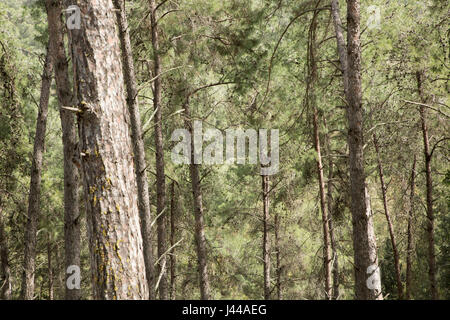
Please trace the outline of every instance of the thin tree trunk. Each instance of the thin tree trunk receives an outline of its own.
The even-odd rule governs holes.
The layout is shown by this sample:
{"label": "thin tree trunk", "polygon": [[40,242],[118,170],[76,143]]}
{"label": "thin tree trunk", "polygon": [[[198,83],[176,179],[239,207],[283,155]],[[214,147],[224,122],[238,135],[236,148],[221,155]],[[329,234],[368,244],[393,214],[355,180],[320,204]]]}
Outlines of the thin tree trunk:
{"label": "thin tree trunk", "polygon": [[264,300],[270,300],[271,296],[270,279],[270,249],[269,226],[269,177],[266,175],[262,175],[262,188],[263,210],[263,257],[264,287]]}
{"label": "thin tree trunk", "polygon": [[[431,166],[431,161],[432,155],[430,151],[428,132],[428,128],[426,118],[426,111],[425,106],[420,106],[419,110],[423,137],[426,179],[427,226],[426,229],[428,240],[428,253],[429,275],[431,298],[434,300],[438,300],[439,296],[436,278],[436,261],[434,243],[434,223],[433,200],[432,198],[433,194],[433,188]],[[426,99],[423,90],[423,80],[424,74],[420,72],[416,73],[418,88],[418,92],[422,103],[426,103]]]}
{"label": "thin tree trunk", "polygon": [[415,185],[415,181],[416,159],[416,155],[414,155],[413,163],[411,172],[410,191],[410,204],[408,216],[407,237],[407,250],[406,273],[406,299],[409,300],[411,295],[412,273],[412,261],[414,252],[413,251],[413,229],[412,231],[413,225],[414,207]]}
{"label": "thin tree trunk", "polygon": [[[62,131],[62,137],[64,157],[64,232],[65,254],[65,270],[74,265],[80,267],[80,239],[81,235],[80,228],[79,195],[79,175],[78,168],[73,161],[77,156],[77,139],[75,119],[73,113],[61,107],[71,106],[73,102],[73,96],[69,76],[67,58],[64,45],[63,28],[61,22],[62,0],[47,0],[49,34],[52,40],[55,44],[55,77],[58,99],[60,107],[60,115]],[[81,290],[75,288],[71,290],[65,285],[65,300],[79,300],[81,297]],[[66,278],[71,275],[65,272]]]}
{"label": "thin tree trunk", "polygon": [[161,78],[159,77],[161,72],[161,59],[159,53],[159,38],[156,14],[156,5],[154,0],[149,0],[152,38],[153,57],[154,63],[153,76],[157,77],[154,81],[154,96],[153,98],[155,114],[154,118],[155,124],[156,169],[157,209],[157,222],[158,244],[158,257],[159,261],[158,268],[158,273],[160,274],[159,293],[161,300],[168,300],[168,291],[167,274],[165,266],[166,264],[166,256],[163,254],[167,251],[166,240],[166,232],[165,228],[166,222],[166,214],[162,213],[166,208],[165,176],[164,165],[164,153],[163,146],[162,123],[161,96]]}
{"label": "thin tree trunk", "polygon": [[9,262],[9,254],[7,237],[5,229],[5,224],[3,216],[3,211],[1,195],[0,196],[0,300],[10,300],[12,292],[11,277],[11,272]]}
{"label": "thin tree trunk", "polygon": [[138,207],[136,178],[134,169],[133,148],[128,125],[130,116],[127,107],[119,37],[116,31],[116,16],[111,13],[114,8],[112,0],[104,0],[92,1],[85,0],[77,2],[83,15],[80,29],[70,30],[72,56],[77,83],[78,113],[78,124],[88,223],[88,231],[94,299],[135,299],[140,300],[149,298]]}
{"label": "thin tree trunk", "polygon": [[[363,137],[363,119],[361,73],[360,15],[360,0],[347,0],[347,33],[348,90],[346,98],[348,105],[347,109],[348,127],[349,162],[351,207],[353,230],[354,263],[355,277],[355,291],[356,299],[366,300],[383,299],[381,291],[381,282],[378,263],[376,240],[373,227],[372,214],[370,207],[369,194],[366,185],[365,179],[363,149],[364,144]],[[371,284],[367,285],[369,279]]]}
{"label": "thin tree trunk", "polygon": [[176,234],[177,230],[176,226],[177,224],[178,208],[178,204],[175,200],[175,182],[171,182],[171,188],[170,221],[170,244],[172,251],[170,257],[170,300],[176,300],[176,256],[175,252]]}
{"label": "thin tree trunk", "polygon": [[53,300],[54,298],[53,274],[52,257],[52,245],[50,235],[48,235],[47,240],[47,252],[48,272],[48,284],[49,296],[49,300]]}
{"label": "thin tree trunk", "polygon": [[202,300],[210,300],[210,289],[207,265],[207,254],[204,221],[204,217],[202,196],[202,192],[200,182],[199,165],[194,162],[195,156],[193,124],[191,118],[189,103],[189,98],[188,96],[184,104],[185,125],[191,136],[190,172],[192,188],[194,209],[195,221],[195,238],[197,254],[200,289],[200,295]]}
{"label": "thin tree trunk", "polygon": [[394,230],[388,207],[387,198],[387,188],[385,184],[384,179],[382,163],[379,148],[378,142],[375,132],[373,135],[373,140],[375,148],[377,154],[377,158],[379,174],[384,207],[385,215],[387,220],[389,233],[390,235],[392,248],[394,257],[395,271],[396,276],[397,288],[398,299],[401,300],[403,299],[403,287],[401,279],[401,274],[398,249],[396,242]]}
{"label": "thin tree trunk", "polygon": [[280,213],[276,212],[274,221],[275,229],[274,231],[275,235],[275,239],[276,261],[276,283],[277,295],[277,299],[280,300],[282,299],[281,276],[282,271],[281,266],[280,242],[279,230],[280,226],[280,219],[279,214]]}
{"label": "thin tree trunk", "polygon": [[119,36],[121,44],[124,69],[124,76],[127,89],[127,102],[130,113],[131,127],[131,131],[134,150],[135,171],[137,183],[139,212],[144,251],[144,257],[146,269],[146,273],[149,289],[149,295],[150,299],[156,299],[155,286],[155,270],[153,256],[153,248],[151,239],[152,231],[150,227],[151,223],[151,216],[148,181],[147,176],[144,143],[142,133],[141,120],[139,108],[138,91],[131,45],[124,0],[114,0],[115,7],[120,10],[118,14]]}
{"label": "thin tree trunk", "polygon": [[[326,141],[326,147],[329,160],[328,167],[327,190],[327,202],[328,216],[329,226],[330,238],[332,253],[332,264],[333,286],[333,294],[332,296],[333,300],[337,300],[340,294],[339,291],[339,266],[338,259],[337,246],[334,229],[335,227],[333,217],[333,178],[333,170],[334,166],[333,159],[331,155],[331,148],[328,133],[325,137]],[[324,124],[327,128],[326,120],[324,117]]]}
{"label": "thin tree trunk", "polygon": [[348,87],[348,70],[347,49],[346,51],[347,46],[345,42],[342,23],[340,15],[339,0],[332,0],[331,2],[333,19],[335,30],[337,44],[338,54],[340,62],[341,69],[343,76],[344,92],[344,96],[347,97]]}
{"label": "thin tree trunk", "polygon": [[317,107],[317,100],[315,94],[315,87],[318,75],[317,74],[316,51],[316,37],[317,19],[318,13],[315,11],[311,24],[309,32],[308,61],[309,78],[308,81],[308,102],[313,110],[313,142],[317,157],[316,163],[318,172],[319,191],[320,199],[320,204],[322,215],[323,239],[323,261],[325,276],[325,299],[331,299],[332,295],[331,278],[332,278],[331,269],[331,259],[328,214],[326,208],[326,203],[325,186],[322,161],[320,141],[319,130],[318,125],[319,119]]}
{"label": "thin tree trunk", "polygon": [[43,70],[40,98],[35,137],[31,171],[30,187],[28,205],[27,219],[24,237],[24,259],[22,280],[21,297],[22,300],[33,300],[35,285],[34,281],[35,273],[35,263],[38,223],[40,215],[40,200],[41,178],[43,161],[43,157],[45,149],[45,136],[48,112],[48,108],[49,96],[53,70],[52,51],[53,44],[49,42]]}

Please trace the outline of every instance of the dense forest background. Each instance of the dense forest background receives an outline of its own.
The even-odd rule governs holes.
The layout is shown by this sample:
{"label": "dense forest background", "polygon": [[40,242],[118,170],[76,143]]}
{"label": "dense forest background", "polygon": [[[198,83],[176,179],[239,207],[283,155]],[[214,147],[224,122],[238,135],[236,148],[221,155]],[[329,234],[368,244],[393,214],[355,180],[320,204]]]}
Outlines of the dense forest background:
{"label": "dense forest background", "polygon": [[[143,145],[151,226],[147,228],[154,268],[147,269],[150,297],[165,299],[360,299],[355,290],[355,259],[352,217],[352,186],[350,181],[347,101],[336,37],[335,1],[233,0],[132,0],[125,3],[134,74]],[[396,1],[367,0],[361,2],[361,63],[364,170],[381,275],[381,289],[384,299],[450,299],[450,196],[449,133],[450,3],[444,0]],[[78,1],[0,0],[0,291],[2,299],[70,299],[66,286],[68,245],[67,205],[78,206],[79,249],[82,285],[75,299],[109,298],[93,287],[92,234],[106,232],[89,229],[92,198],[80,172],[77,201],[65,204],[65,161],[63,149],[62,103],[58,81],[50,81],[48,115],[42,128],[43,84],[52,74],[47,60],[53,32],[49,32],[52,1],[59,10]],[[274,175],[261,177],[259,165],[186,165],[173,163],[170,156],[175,143],[170,137],[175,129],[189,127],[189,120],[202,120],[204,128],[279,129],[280,170]],[[65,25],[67,14],[57,13],[67,56],[70,89],[75,86],[73,55]],[[340,1],[341,31],[349,33],[346,1]],[[36,160],[37,136],[44,126],[41,165]],[[30,229],[30,209],[36,209],[36,230]],[[33,172],[40,174],[40,187],[33,187]],[[81,124],[78,113],[64,110],[73,116],[71,122]],[[120,9],[111,10],[110,15],[120,21]],[[119,7],[123,1],[98,1]],[[76,167],[83,168],[81,159],[71,159]],[[198,171],[197,188],[193,180],[194,169]],[[199,200],[203,222],[199,225]],[[435,254],[430,258],[430,240]],[[56,78],[60,66],[54,62]],[[35,238],[35,252],[29,248]],[[198,239],[201,230],[205,242]]]}

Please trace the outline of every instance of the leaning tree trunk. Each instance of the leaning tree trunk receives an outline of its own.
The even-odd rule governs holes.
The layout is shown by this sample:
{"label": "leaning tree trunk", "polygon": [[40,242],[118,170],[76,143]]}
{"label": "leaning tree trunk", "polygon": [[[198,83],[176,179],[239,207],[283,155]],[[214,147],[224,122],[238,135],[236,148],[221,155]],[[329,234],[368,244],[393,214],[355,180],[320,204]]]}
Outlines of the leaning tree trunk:
{"label": "leaning tree trunk", "polygon": [[210,289],[207,265],[207,253],[205,232],[202,193],[200,182],[199,165],[195,163],[195,156],[193,124],[192,122],[189,105],[189,98],[188,96],[184,104],[185,127],[189,131],[191,138],[190,172],[192,188],[195,220],[195,238],[197,254],[200,286],[200,295],[202,300],[210,300]]}
{"label": "leaning tree trunk", "polygon": [[9,262],[9,256],[8,243],[5,228],[3,216],[3,211],[1,195],[0,196],[0,300],[10,300],[12,292],[11,277],[11,272]]}
{"label": "leaning tree trunk", "polygon": [[159,38],[156,14],[156,6],[154,0],[149,0],[152,38],[153,58],[154,62],[153,75],[155,77],[153,90],[154,94],[153,100],[155,113],[154,119],[155,123],[155,143],[156,169],[157,213],[158,255],[158,271],[160,279],[159,284],[159,291],[160,299],[164,300],[168,300],[168,288],[166,266],[166,232],[165,228],[166,222],[166,213],[165,215],[166,205],[165,178],[163,141],[162,128],[161,93],[161,59],[159,53]]}
{"label": "leaning tree trunk", "polygon": [[[75,164],[74,160],[77,156],[77,138],[74,114],[64,108],[72,105],[73,97],[69,75],[67,58],[64,44],[63,29],[61,21],[62,4],[62,0],[47,0],[49,34],[55,45],[55,77],[57,93],[60,109],[60,113],[64,159],[64,233],[65,255],[65,271],[71,266],[77,266],[81,268],[80,261],[80,238],[81,234],[80,229],[79,194],[79,175],[78,168]],[[65,300],[77,300],[81,299],[81,290],[76,288],[70,288],[65,284]],[[70,275],[65,272],[66,280]]]}
{"label": "leaning tree trunk", "polygon": [[153,258],[153,250],[151,238],[152,233],[151,228],[151,217],[149,191],[147,175],[147,167],[145,157],[145,151],[140,117],[137,82],[135,74],[133,57],[130,39],[128,22],[127,20],[124,0],[114,0],[115,7],[119,10],[118,14],[119,36],[121,44],[125,82],[127,89],[127,102],[130,113],[131,127],[131,131],[134,150],[135,171],[137,183],[139,212],[144,251],[144,257],[146,269],[146,273],[149,289],[149,295],[150,299],[155,299],[155,270]]}
{"label": "leaning tree trunk", "polygon": [[82,0],[77,2],[82,13],[81,28],[70,30],[72,58],[77,82],[79,144],[86,198],[89,243],[94,299],[148,299],[148,288],[140,227],[136,180],[134,169],[133,148],[129,130],[129,113],[127,107],[119,38],[116,32],[116,16],[111,13],[115,9],[111,0],[100,0],[94,1]]}
{"label": "leaning tree trunk", "polygon": [[[429,275],[431,298],[435,300],[439,299],[438,288],[436,278],[436,261],[434,243],[434,228],[433,195],[433,188],[431,166],[431,161],[432,155],[430,149],[426,116],[426,111],[425,106],[421,105],[419,110],[423,137],[424,147],[425,168],[426,178],[426,199],[427,225],[426,229],[428,241],[428,253]],[[423,90],[423,78],[424,74],[420,72],[416,73],[418,88],[418,92],[422,103],[426,103],[426,99]]]}
{"label": "leaning tree trunk", "polygon": [[315,87],[318,77],[317,73],[316,52],[316,42],[317,12],[315,12],[309,29],[308,62],[308,68],[309,74],[307,87],[308,97],[308,104],[312,107],[313,111],[312,119],[313,125],[313,142],[314,148],[317,154],[317,159],[316,161],[318,177],[320,201],[320,206],[322,214],[323,240],[323,262],[325,274],[325,299],[332,299],[332,291],[331,282],[332,274],[330,244],[328,213],[326,209],[326,203],[325,186],[322,159],[318,122],[319,122],[319,119],[317,107],[317,100],[315,94]]}
{"label": "leaning tree trunk", "polygon": [[356,299],[382,299],[381,284],[378,262],[376,240],[374,232],[372,214],[370,207],[370,202],[365,180],[363,149],[364,144],[363,135],[363,119],[361,73],[360,15],[360,0],[347,0],[347,63],[348,89],[346,98],[347,102],[349,160],[350,180],[351,211],[352,215],[355,282],[355,291]]}
{"label": "leaning tree trunk", "polygon": [[271,265],[270,252],[269,224],[269,176],[265,175],[262,175],[262,188],[263,210],[263,262],[264,284],[264,300],[270,300],[271,295],[270,280],[270,269]]}
{"label": "leaning tree trunk", "polygon": [[411,295],[412,273],[412,260],[414,252],[413,251],[413,230],[412,230],[414,211],[415,182],[416,159],[416,155],[414,155],[412,168],[411,173],[410,189],[409,210],[408,215],[407,238],[407,250],[406,273],[406,299],[409,300]]}
{"label": "leaning tree trunk", "polygon": [[48,110],[49,97],[53,68],[52,54],[53,50],[53,43],[49,42],[43,70],[40,98],[37,120],[31,171],[30,187],[28,205],[27,219],[24,237],[24,258],[21,293],[21,299],[26,300],[32,300],[34,296],[35,282],[34,284],[35,270],[35,263],[37,236],[37,230],[40,213],[40,201],[41,177],[43,162],[43,158],[45,146],[45,138]]}
{"label": "leaning tree trunk", "polygon": [[380,155],[379,147],[377,138],[375,132],[373,135],[373,140],[377,156],[378,167],[383,201],[384,208],[385,214],[387,220],[388,226],[394,258],[395,272],[396,276],[397,288],[398,299],[402,300],[403,296],[403,287],[401,279],[401,274],[399,258],[399,254],[396,242],[394,230],[391,218],[388,207],[387,198],[387,188],[385,184],[384,179],[382,163]]}

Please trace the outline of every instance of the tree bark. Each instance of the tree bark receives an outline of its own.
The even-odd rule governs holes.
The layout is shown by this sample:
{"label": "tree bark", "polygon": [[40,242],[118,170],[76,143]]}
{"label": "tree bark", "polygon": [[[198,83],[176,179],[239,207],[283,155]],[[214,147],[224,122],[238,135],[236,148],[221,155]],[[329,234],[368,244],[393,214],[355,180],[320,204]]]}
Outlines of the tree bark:
{"label": "tree bark", "polygon": [[396,242],[394,230],[391,218],[388,207],[387,192],[387,188],[384,181],[384,177],[382,163],[379,148],[378,142],[375,132],[373,135],[373,140],[377,156],[378,167],[383,201],[384,210],[388,225],[388,227],[394,258],[395,272],[396,276],[397,288],[398,299],[401,300],[403,299],[403,287],[401,279],[401,274],[399,258],[399,254]]}
{"label": "tree bark", "polygon": [[270,256],[270,249],[269,226],[269,177],[266,175],[262,175],[262,188],[263,210],[263,256],[264,288],[264,300],[271,300],[270,275],[270,269],[271,265]]}
{"label": "tree bark", "polygon": [[48,284],[49,296],[49,300],[53,300],[54,298],[54,286],[53,275],[52,256],[52,246],[51,239],[50,235],[48,235],[47,240],[47,255],[48,275]]}
{"label": "tree bark", "polygon": [[[63,109],[63,107],[71,106],[73,102],[73,97],[69,75],[67,57],[65,52],[63,28],[61,22],[62,0],[47,0],[48,14],[48,23],[49,33],[51,40],[55,45],[55,77],[58,100],[60,108],[60,113],[64,159],[64,232],[65,254],[65,271],[70,266],[74,265],[80,267],[80,236],[81,238],[80,225],[79,196],[79,172],[74,160],[77,156],[77,139],[75,119],[72,112]],[[65,300],[79,300],[81,297],[81,290],[77,289],[70,289],[65,285]],[[65,272],[66,279],[70,275]]]}
{"label": "tree bark", "polygon": [[153,250],[151,238],[152,232],[151,227],[151,212],[147,174],[146,170],[147,166],[145,158],[145,150],[142,132],[140,112],[139,108],[138,91],[131,45],[127,18],[124,0],[114,0],[114,5],[119,10],[118,14],[119,36],[121,44],[123,65],[124,65],[124,75],[127,92],[127,102],[130,113],[131,127],[134,154],[136,181],[137,179],[138,200],[141,230],[143,240],[145,267],[146,265],[146,273],[149,289],[149,296],[151,300],[156,298],[155,289],[155,270],[153,256]]}
{"label": "tree bark", "polygon": [[80,149],[86,198],[88,229],[94,299],[134,299],[139,300],[148,299],[149,291],[144,260],[142,237],[140,227],[136,180],[133,157],[133,149],[128,125],[130,121],[125,96],[124,80],[119,38],[116,32],[116,16],[112,13],[114,8],[112,0],[84,1],[78,1],[82,16],[80,29],[70,30],[72,56],[76,78],[78,105],[78,126],[80,142]]}
{"label": "tree bark", "polygon": [[[373,225],[369,196],[365,180],[363,149],[364,144],[363,137],[363,121],[361,71],[360,19],[360,0],[347,0],[347,63],[348,89],[346,98],[347,102],[348,134],[349,156],[350,184],[351,207],[353,230],[354,263],[355,275],[355,291],[356,299],[366,300],[379,299],[383,298],[381,291],[381,280],[379,276],[379,271],[376,242]],[[371,286],[366,285],[369,279],[373,280]],[[369,278],[371,271],[373,275]]]}
{"label": "tree bark", "polygon": [[[433,187],[431,167],[431,160],[432,156],[430,149],[426,116],[426,110],[424,105],[419,108],[423,138],[424,146],[425,172],[426,172],[426,202],[427,206],[426,210],[427,214],[427,225],[426,229],[428,241],[428,253],[429,275],[431,298],[434,300],[438,300],[439,296],[436,278],[436,261],[434,243],[434,223],[433,200]],[[427,103],[423,89],[423,79],[424,75],[423,72],[417,72],[416,75],[418,87],[418,92],[422,103]]]}
{"label": "tree bark", "polygon": [[189,103],[189,95],[184,104],[185,126],[191,136],[190,172],[193,198],[195,221],[195,238],[197,254],[200,289],[200,295],[202,300],[210,300],[210,289],[207,265],[207,254],[204,221],[204,217],[202,196],[202,192],[200,182],[199,165],[194,162],[195,156],[193,125],[190,112]]}
{"label": "tree bark", "polygon": [[161,59],[159,53],[159,38],[156,14],[156,5],[154,0],[149,0],[152,38],[153,58],[154,62],[153,75],[155,77],[153,90],[154,96],[153,98],[155,114],[154,118],[155,124],[155,138],[156,160],[156,171],[157,207],[157,223],[158,245],[158,272],[160,276],[159,290],[160,300],[168,300],[168,288],[166,266],[166,258],[165,253],[167,249],[166,240],[166,232],[165,228],[166,222],[166,215],[164,211],[166,207],[165,176],[162,125],[161,98]]}
{"label": "tree bark", "polygon": [[35,285],[34,281],[35,273],[35,263],[38,223],[40,215],[40,201],[41,179],[43,161],[43,157],[45,149],[45,138],[48,110],[49,96],[53,69],[52,48],[53,44],[49,42],[43,70],[38,114],[37,119],[32,162],[27,218],[24,237],[24,259],[22,279],[21,300],[33,300]]}
{"label": "tree bark", "polygon": [[347,97],[348,87],[348,66],[346,45],[344,36],[342,23],[340,13],[339,0],[331,0],[332,11],[333,21],[335,30],[337,45],[338,54],[340,62],[341,69],[343,76],[344,92],[344,96]]}
{"label": "tree bark", "polygon": [[415,185],[415,181],[416,159],[416,155],[414,155],[413,163],[411,172],[410,191],[410,205],[408,215],[407,238],[407,250],[406,273],[406,299],[409,300],[411,295],[412,273],[412,261],[414,252],[413,251],[414,242],[413,235],[413,225],[414,207]]}

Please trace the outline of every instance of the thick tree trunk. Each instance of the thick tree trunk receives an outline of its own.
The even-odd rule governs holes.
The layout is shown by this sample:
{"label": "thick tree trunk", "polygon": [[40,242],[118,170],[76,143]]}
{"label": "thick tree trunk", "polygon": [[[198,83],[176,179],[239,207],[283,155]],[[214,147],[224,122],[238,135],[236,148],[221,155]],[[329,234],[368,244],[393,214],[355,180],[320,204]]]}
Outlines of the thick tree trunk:
{"label": "thick tree trunk", "polygon": [[53,70],[52,51],[53,44],[49,42],[43,71],[39,106],[34,144],[31,172],[30,187],[28,203],[28,208],[24,239],[24,258],[21,293],[21,299],[26,300],[32,300],[34,296],[35,282],[34,284],[35,270],[35,262],[38,224],[40,213],[40,200],[41,178],[44,150],[45,152],[45,136],[48,112],[48,108],[49,96]]}
{"label": "thick tree trunk", "polygon": [[361,73],[360,15],[360,0],[347,0],[347,27],[348,31],[347,40],[348,83],[347,102],[349,161],[351,207],[353,230],[354,263],[355,275],[355,291],[356,299],[382,299],[381,284],[378,262],[376,242],[373,225],[369,196],[365,181],[363,149],[364,144],[363,137],[363,119]]}
{"label": "thick tree trunk", "polygon": [[[339,265],[338,260],[337,245],[334,227],[335,229],[333,214],[333,170],[334,166],[333,159],[331,155],[331,148],[329,139],[328,134],[325,135],[327,155],[329,159],[328,164],[327,192],[327,204],[328,214],[329,228],[330,238],[332,253],[332,266],[333,286],[333,290],[332,299],[337,300],[340,294],[339,291]],[[326,119],[324,119],[324,124],[327,128]]]}
{"label": "thick tree trunk", "polygon": [[383,201],[383,203],[385,214],[387,220],[388,226],[394,258],[395,272],[396,276],[398,300],[403,299],[403,287],[401,279],[401,274],[399,258],[399,254],[396,242],[394,230],[391,218],[388,207],[387,194],[387,188],[385,184],[384,179],[382,163],[379,148],[378,142],[375,132],[373,135],[373,140],[377,156],[378,167]]}
{"label": "thick tree trunk", "polygon": [[[63,28],[61,22],[62,0],[47,0],[49,33],[51,40],[55,45],[55,77],[58,99],[60,107],[60,115],[62,131],[62,137],[64,157],[64,232],[65,254],[65,271],[72,265],[80,267],[80,235],[79,188],[79,175],[78,168],[73,161],[77,156],[77,139],[75,119],[73,112],[61,108],[71,106],[73,102],[73,97],[69,75],[67,58],[64,45]],[[70,289],[65,285],[65,300],[79,300],[81,297],[81,290],[77,289]],[[65,272],[66,278],[71,275]]]}
{"label": "thick tree trunk", "polygon": [[409,300],[411,295],[412,275],[412,265],[414,252],[413,251],[414,242],[413,235],[413,229],[412,231],[413,225],[414,208],[415,186],[415,181],[416,159],[416,155],[414,155],[412,168],[411,172],[410,191],[410,201],[409,199],[410,205],[408,215],[407,238],[407,250],[406,273],[406,299]]}
{"label": "thick tree trunk", "polygon": [[262,188],[263,210],[263,261],[264,283],[264,300],[271,300],[270,275],[270,269],[271,265],[270,256],[270,249],[269,226],[269,176],[265,175],[262,175]]}
{"label": "thick tree trunk", "polygon": [[5,221],[3,217],[3,211],[1,195],[0,196],[0,300],[10,300],[12,292],[11,277],[11,272],[9,262],[9,254],[7,237],[5,229]]}
{"label": "thick tree trunk", "polygon": [[176,297],[176,259],[175,248],[177,228],[178,206],[178,202],[174,200],[176,195],[175,190],[175,182],[172,182],[171,187],[171,192],[170,215],[170,244],[172,251],[170,257],[170,299],[175,301]]}
{"label": "thick tree trunk", "polygon": [[161,72],[161,59],[159,53],[159,38],[156,14],[156,5],[154,0],[149,0],[152,38],[153,57],[154,63],[153,76],[157,77],[154,81],[154,86],[153,90],[154,94],[153,98],[155,114],[154,118],[155,124],[155,138],[156,160],[156,176],[157,182],[156,186],[157,192],[157,216],[160,215],[157,219],[158,249],[158,272],[160,277],[159,290],[160,299],[164,300],[168,300],[168,290],[166,260],[165,253],[167,249],[166,242],[166,232],[165,228],[166,222],[166,202],[165,181],[164,158],[162,126],[161,93],[161,78],[159,77]]}
{"label": "thick tree trunk", "polygon": [[207,253],[204,222],[204,217],[202,196],[202,192],[200,182],[199,165],[194,162],[195,156],[193,124],[191,118],[189,103],[189,96],[184,104],[185,124],[186,129],[188,130],[191,136],[190,174],[192,187],[195,221],[195,238],[197,254],[200,289],[200,295],[202,300],[210,300],[210,289],[207,265]]}
{"label": "thick tree trunk", "polygon": [[140,227],[136,180],[133,157],[133,148],[128,125],[130,121],[126,102],[119,36],[116,32],[116,16],[112,13],[114,8],[112,0],[102,0],[92,1],[84,0],[77,3],[82,13],[81,28],[70,30],[72,55],[74,62],[77,82],[78,114],[78,125],[87,211],[88,229],[94,299],[148,299],[148,285],[144,260],[142,237]]}
{"label": "thick tree trunk", "polygon": [[[433,187],[431,167],[431,159],[432,155],[430,149],[426,116],[426,111],[425,106],[420,106],[419,110],[423,137],[426,179],[427,226],[426,229],[428,240],[428,253],[429,275],[431,298],[435,300],[439,299],[436,277],[436,261],[434,243],[434,228],[433,195]],[[426,103],[426,99],[423,90],[423,78],[424,74],[420,72],[416,73],[418,88],[418,92],[422,103]]]}
{"label": "thick tree trunk", "polygon": [[114,0],[115,7],[120,10],[118,14],[119,36],[121,44],[124,69],[124,76],[127,89],[127,102],[130,113],[131,127],[131,131],[134,150],[135,171],[137,183],[139,212],[144,251],[144,257],[146,269],[146,274],[148,282],[150,299],[156,299],[155,289],[155,270],[153,256],[153,250],[151,238],[152,232],[151,227],[151,216],[148,181],[147,176],[144,143],[142,133],[141,120],[139,106],[137,82],[136,79],[128,25],[124,0]]}

